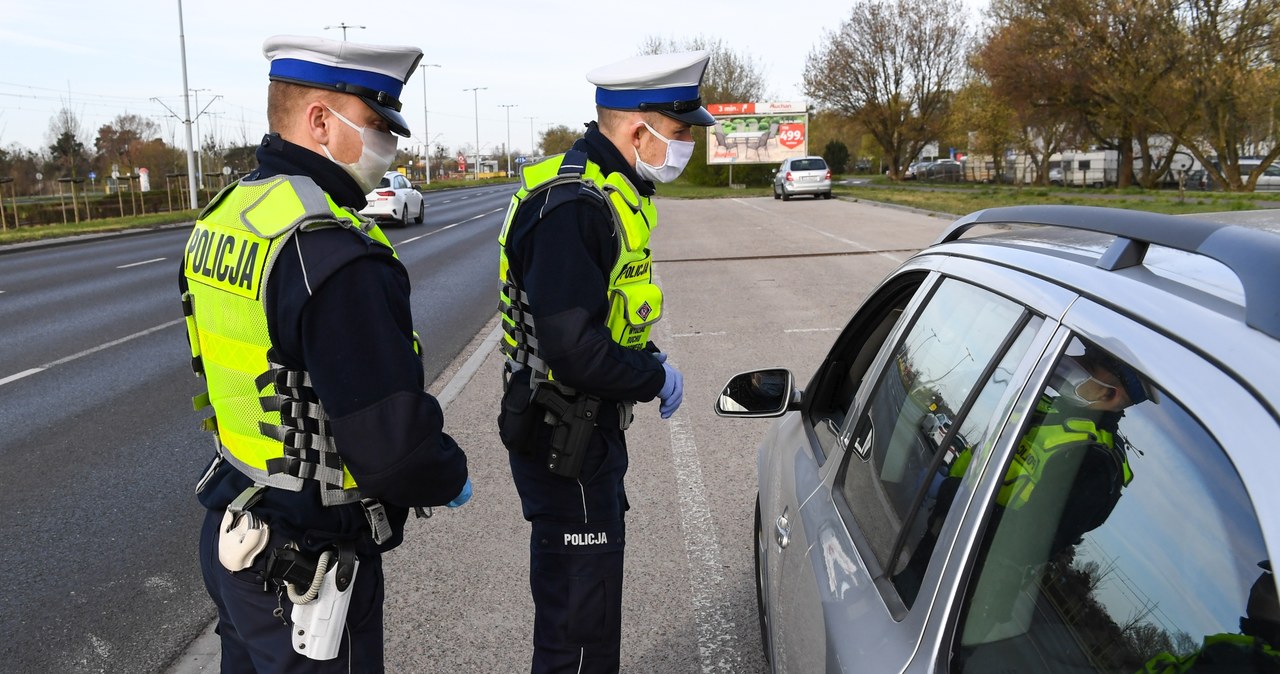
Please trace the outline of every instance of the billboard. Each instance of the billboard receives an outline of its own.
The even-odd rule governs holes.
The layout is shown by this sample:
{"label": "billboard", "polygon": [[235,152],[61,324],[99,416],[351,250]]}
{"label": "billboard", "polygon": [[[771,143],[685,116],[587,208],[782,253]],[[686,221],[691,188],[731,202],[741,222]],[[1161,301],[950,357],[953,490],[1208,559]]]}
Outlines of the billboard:
{"label": "billboard", "polygon": [[717,121],[708,131],[708,165],[738,164],[777,164],[790,157],[800,157],[808,155],[807,142],[808,114],[804,103],[792,102],[709,103],[705,106]]}

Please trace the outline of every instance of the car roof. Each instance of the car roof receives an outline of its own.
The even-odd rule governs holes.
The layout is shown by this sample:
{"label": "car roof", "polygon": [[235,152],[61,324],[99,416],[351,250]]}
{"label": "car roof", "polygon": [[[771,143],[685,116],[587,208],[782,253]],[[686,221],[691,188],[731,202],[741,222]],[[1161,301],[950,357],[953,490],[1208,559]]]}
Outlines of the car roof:
{"label": "car roof", "polygon": [[[1280,233],[1275,226],[1241,223],[1228,224],[1201,219],[1128,210],[1080,206],[1021,206],[983,210],[958,219],[924,254],[941,253],[965,256],[1017,269],[1055,283],[1147,325],[1211,359],[1253,391],[1275,416],[1280,405],[1280,294],[1275,290],[1280,284]],[[977,227],[986,232],[981,236],[960,238]]]}

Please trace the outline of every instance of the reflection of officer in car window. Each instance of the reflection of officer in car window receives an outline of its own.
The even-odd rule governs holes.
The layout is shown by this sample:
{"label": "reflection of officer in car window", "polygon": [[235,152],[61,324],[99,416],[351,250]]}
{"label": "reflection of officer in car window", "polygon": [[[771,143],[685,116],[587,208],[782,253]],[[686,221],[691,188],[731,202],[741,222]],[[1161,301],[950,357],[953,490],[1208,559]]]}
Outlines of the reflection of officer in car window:
{"label": "reflection of officer in car window", "polygon": [[1246,607],[1246,614],[1240,618],[1240,633],[1207,635],[1203,640],[1202,647],[1188,654],[1179,656],[1166,652],[1160,653],[1149,660],[1139,674],[1206,674],[1219,672],[1269,674],[1280,673],[1280,603],[1270,561],[1265,560],[1257,565],[1264,570],[1251,588]]}
{"label": "reflection of officer in car window", "polygon": [[[1134,478],[1128,459],[1128,446],[1119,432],[1119,424],[1125,409],[1151,397],[1134,368],[1091,347],[1080,357],[1063,356],[1050,382],[1060,394],[1052,400],[1045,395],[1037,405],[1037,421],[1022,439],[997,500],[1000,505],[1014,509],[1020,508],[1031,498],[1037,483],[1060,461],[1079,464],[1069,492],[1052,548],[1054,554],[1077,542],[1081,536],[1101,525],[1109,516],[1119,499],[1122,491]],[[1083,457],[1072,457],[1072,452],[1084,452]]]}
{"label": "reflection of officer in car window", "polygon": [[[1049,386],[1039,400],[1030,426],[1021,439],[996,500],[998,507],[993,516],[997,521],[1008,510],[1020,510],[1036,502],[1035,489],[1047,480],[1072,480],[1049,551],[1050,558],[1079,541],[1081,536],[1103,524],[1114,508],[1124,487],[1134,478],[1127,458],[1127,444],[1117,430],[1125,409],[1151,397],[1139,374],[1128,365],[1090,346],[1081,356],[1064,355],[1051,376]],[[905,570],[895,578],[901,591],[914,597],[946,515],[974,452],[969,446],[955,459],[940,486],[921,541],[915,548]]]}

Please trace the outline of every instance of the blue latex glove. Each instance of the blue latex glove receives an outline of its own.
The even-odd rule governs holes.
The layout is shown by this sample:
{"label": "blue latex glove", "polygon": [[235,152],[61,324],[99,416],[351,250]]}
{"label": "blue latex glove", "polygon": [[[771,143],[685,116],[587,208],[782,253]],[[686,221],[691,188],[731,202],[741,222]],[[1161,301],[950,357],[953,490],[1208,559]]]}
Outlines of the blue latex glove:
{"label": "blue latex glove", "polygon": [[456,508],[461,506],[468,502],[472,495],[472,485],[469,477],[468,477],[461,491],[453,500],[446,504],[446,507],[452,508]]}
{"label": "blue latex glove", "polygon": [[672,416],[681,403],[683,394],[683,375],[676,369],[665,362],[666,358],[663,354],[660,360],[666,377],[662,388],[658,395],[661,400],[660,411],[661,418],[666,419]]}

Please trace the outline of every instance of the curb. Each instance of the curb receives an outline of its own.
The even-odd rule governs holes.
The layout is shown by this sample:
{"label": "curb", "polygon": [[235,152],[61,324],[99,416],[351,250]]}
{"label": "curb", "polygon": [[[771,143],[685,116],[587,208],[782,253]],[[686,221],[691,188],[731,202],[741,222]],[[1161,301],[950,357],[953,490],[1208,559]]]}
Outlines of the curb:
{"label": "curb", "polygon": [[98,232],[10,244],[0,245],[0,255],[23,251],[56,247],[81,243],[94,240],[116,238],[149,234],[159,231],[193,227],[194,221],[193,221],[107,232]]}

